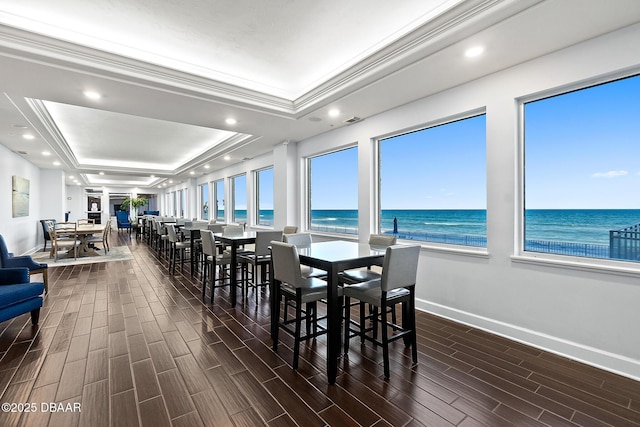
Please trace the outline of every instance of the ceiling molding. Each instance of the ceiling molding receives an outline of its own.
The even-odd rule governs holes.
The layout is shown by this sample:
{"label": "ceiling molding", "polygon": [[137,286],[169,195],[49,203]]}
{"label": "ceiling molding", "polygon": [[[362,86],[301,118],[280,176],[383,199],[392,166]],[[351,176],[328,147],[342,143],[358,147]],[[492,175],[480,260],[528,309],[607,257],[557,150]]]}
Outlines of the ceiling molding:
{"label": "ceiling molding", "polygon": [[398,70],[427,57],[471,35],[537,4],[544,0],[473,0],[463,2],[437,16],[422,26],[373,54],[348,70],[323,83],[294,101],[296,114],[303,116],[323,102],[329,102],[338,94],[350,93],[389,75]]}
{"label": "ceiling molding", "polygon": [[[200,99],[223,103],[292,119],[301,117],[331,101],[347,95],[480,30],[528,8],[543,0],[469,0],[455,6],[408,34],[334,77],[322,82],[295,100],[276,96],[184,72],[125,57],[0,24],[0,54],[20,59],[97,75],[103,77]],[[202,70],[202,75],[216,75],[215,70]]]}
{"label": "ceiling molding", "polygon": [[60,157],[61,161],[66,163],[68,167],[75,169],[78,168],[79,164],[78,160],[73,151],[60,131],[52,117],[50,115],[44,104],[41,100],[29,98],[25,98],[24,100],[38,119],[40,125],[42,125],[46,131],[46,137],[53,149],[58,155]]}
{"label": "ceiling molding", "polygon": [[183,72],[87,47],[0,24],[0,55],[43,64],[58,68],[96,75],[101,77],[154,88],[200,99],[214,101],[289,117],[293,114],[293,101],[283,98]]}

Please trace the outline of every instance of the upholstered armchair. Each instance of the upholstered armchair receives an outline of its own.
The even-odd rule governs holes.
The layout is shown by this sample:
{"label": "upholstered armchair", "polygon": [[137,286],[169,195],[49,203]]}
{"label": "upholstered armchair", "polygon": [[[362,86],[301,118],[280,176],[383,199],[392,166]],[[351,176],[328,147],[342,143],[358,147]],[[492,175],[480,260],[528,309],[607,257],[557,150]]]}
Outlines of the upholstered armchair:
{"label": "upholstered armchair", "polygon": [[42,273],[45,290],[45,292],[48,292],[48,280],[47,273],[48,265],[35,262],[31,256],[13,256],[13,254],[9,252],[4,239],[2,235],[0,235],[0,269],[22,267],[27,268],[30,274],[37,274]]}
{"label": "upholstered armchair", "polygon": [[43,303],[44,284],[41,282],[30,282],[29,275],[29,270],[26,268],[2,268],[0,271],[0,323],[28,312],[31,312],[31,320],[33,325],[37,325],[39,320],[40,309]]}

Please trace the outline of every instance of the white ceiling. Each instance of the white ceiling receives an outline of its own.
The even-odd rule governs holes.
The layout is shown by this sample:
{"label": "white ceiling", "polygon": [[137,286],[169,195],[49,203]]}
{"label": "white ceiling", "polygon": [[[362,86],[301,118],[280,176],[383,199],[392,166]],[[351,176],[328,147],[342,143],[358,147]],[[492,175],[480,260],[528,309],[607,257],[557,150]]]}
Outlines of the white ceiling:
{"label": "white ceiling", "polygon": [[[0,143],[42,168],[62,168],[86,185],[144,187],[200,175],[273,150],[273,146],[288,140],[297,141],[344,125],[344,120],[353,116],[365,118],[416,99],[640,21],[640,2],[636,0],[464,0],[405,0],[401,2],[362,0],[269,0],[170,1],[166,0],[20,0],[0,0],[0,92]],[[484,45],[485,55],[471,60],[463,56],[464,50],[475,45]],[[82,95],[88,88],[104,95],[95,102]],[[342,114],[334,119],[327,116],[327,110],[336,107]],[[229,116],[238,120],[234,126],[224,123]],[[24,140],[23,133],[32,133],[36,139]]]}

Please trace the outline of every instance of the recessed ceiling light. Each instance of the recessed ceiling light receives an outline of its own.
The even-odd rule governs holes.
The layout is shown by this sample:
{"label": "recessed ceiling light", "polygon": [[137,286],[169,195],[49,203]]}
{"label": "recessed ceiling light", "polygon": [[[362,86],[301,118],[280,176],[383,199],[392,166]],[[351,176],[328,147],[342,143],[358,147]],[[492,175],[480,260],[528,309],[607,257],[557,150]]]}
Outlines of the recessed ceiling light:
{"label": "recessed ceiling light", "polygon": [[168,184],[164,183],[163,182],[163,186],[166,186]]}
{"label": "recessed ceiling light", "polygon": [[209,169],[210,167],[210,165],[206,164],[208,165],[204,165],[205,170],[206,169]]}
{"label": "recessed ceiling light", "polygon": [[173,183],[173,181],[171,180],[169,180],[169,183]]}
{"label": "recessed ceiling light", "polygon": [[31,140],[35,139],[35,136],[31,134],[24,134],[22,135],[24,139]]}
{"label": "recessed ceiling light", "polygon": [[77,182],[76,185],[81,185],[80,182]]}
{"label": "recessed ceiling light", "polygon": [[52,154],[48,151],[44,151],[43,150],[42,155],[47,156],[51,155]]}
{"label": "recessed ceiling light", "polygon": [[75,177],[72,175],[68,177],[70,180],[74,180]]}
{"label": "recessed ceiling light", "polygon": [[16,124],[12,124],[12,127],[22,129],[28,129],[28,126],[24,125]]}
{"label": "recessed ceiling light", "polygon": [[60,164],[60,162],[58,161],[54,161],[53,164],[55,166],[59,166]]}
{"label": "recessed ceiling light", "polygon": [[224,121],[229,125],[235,125],[237,122],[237,120],[233,118],[228,118]]}
{"label": "recessed ceiling light", "polygon": [[330,117],[336,117],[340,114],[340,110],[334,108],[334,109],[329,110],[328,114],[329,114]]}
{"label": "recessed ceiling light", "polygon": [[106,174],[102,171],[98,173],[100,174],[98,175],[104,175]]}
{"label": "recessed ceiling light", "polygon": [[155,178],[155,175],[151,174],[153,175],[150,175],[151,178]]}
{"label": "recessed ceiling light", "polygon": [[87,90],[86,89],[83,93],[86,97],[90,99],[95,100],[101,99],[101,94],[95,91]]}
{"label": "recessed ceiling light", "polygon": [[469,58],[476,57],[480,55],[484,52],[484,47],[480,46],[477,46],[470,48],[465,51],[465,56]]}
{"label": "recessed ceiling light", "polygon": [[194,175],[196,173],[194,171],[190,171],[189,173],[190,175]]}

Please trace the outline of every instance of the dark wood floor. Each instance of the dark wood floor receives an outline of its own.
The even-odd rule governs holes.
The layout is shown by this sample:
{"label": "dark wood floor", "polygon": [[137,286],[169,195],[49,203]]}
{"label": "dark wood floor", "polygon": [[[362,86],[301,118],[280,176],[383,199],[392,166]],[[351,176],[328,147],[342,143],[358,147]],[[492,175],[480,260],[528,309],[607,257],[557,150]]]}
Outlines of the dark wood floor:
{"label": "dark wood floor", "polygon": [[[271,352],[268,300],[264,294],[256,307],[253,297],[231,309],[226,289],[218,292],[214,306],[201,304],[199,284],[188,275],[168,276],[166,266],[143,244],[114,231],[112,240],[129,245],[135,260],[50,269],[50,285],[38,328],[32,328],[27,315],[0,324],[0,387],[2,403],[37,403],[36,413],[0,412],[0,426],[163,426],[230,425],[313,426],[317,425],[502,426],[640,426],[640,383],[425,313],[418,313],[419,365],[411,367],[410,353],[397,341],[391,353],[391,380],[382,380],[381,350],[353,342],[348,357],[341,360],[337,385],[328,386],[325,375],[325,338],[302,347],[300,370],[291,370],[292,342],[284,333],[278,354]],[[81,403],[81,412],[42,412],[42,403]]]}

